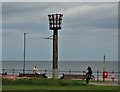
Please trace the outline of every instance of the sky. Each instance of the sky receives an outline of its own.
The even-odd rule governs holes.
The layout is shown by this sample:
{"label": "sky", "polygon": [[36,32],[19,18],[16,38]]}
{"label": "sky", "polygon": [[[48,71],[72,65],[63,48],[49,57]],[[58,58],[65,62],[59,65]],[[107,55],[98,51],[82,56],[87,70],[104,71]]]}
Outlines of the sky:
{"label": "sky", "polygon": [[3,2],[119,2],[119,0],[0,0]]}
{"label": "sky", "polygon": [[[2,65],[2,20],[1,22],[2,18],[2,10],[1,6],[2,8],[2,3],[0,1],[0,73],[2,73],[2,69],[1,71]],[[1,85],[0,88],[1,89],[2,89]]]}
{"label": "sky", "polygon": [[106,55],[106,60],[111,61],[118,61],[118,3],[116,2],[76,2],[72,3],[68,2],[3,2],[2,5],[2,60],[5,61],[23,61],[23,33],[25,32],[27,33],[26,40],[26,60],[29,61],[52,61],[52,47],[52,40],[42,39],[49,36],[53,34],[53,30],[49,30],[48,19],[48,14],[57,13],[62,13],[63,15],[62,28],[59,32],[59,47],[58,45],[59,52],[59,56],[58,54],[59,61],[101,61],[103,60],[103,56]]}

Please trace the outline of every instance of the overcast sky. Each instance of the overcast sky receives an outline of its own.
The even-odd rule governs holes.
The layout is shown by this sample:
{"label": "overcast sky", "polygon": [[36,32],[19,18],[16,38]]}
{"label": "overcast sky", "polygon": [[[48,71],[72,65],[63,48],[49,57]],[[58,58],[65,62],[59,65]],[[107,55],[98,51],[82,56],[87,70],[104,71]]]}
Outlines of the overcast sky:
{"label": "overcast sky", "polygon": [[42,38],[52,35],[53,31],[49,31],[48,19],[47,15],[49,14],[56,13],[62,13],[63,15],[62,28],[59,32],[59,61],[101,61],[103,60],[103,56],[106,55],[106,60],[111,61],[117,61],[118,59],[118,3],[112,2],[112,3],[88,2],[84,3],[80,2],[74,3],[52,3],[46,2],[44,3],[40,2],[34,3],[36,2],[22,2],[24,3],[16,2],[6,2],[2,3],[2,18],[3,40],[3,60],[23,60],[23,33],[25,32],[29,33],[27,35],[26,41],[27,39],[26,46],[26,60],[30,61],[34,60],[39,61],[52,61],[52,40],[47,40]]}
{"label": "overcast sky", "polygon": [[119,2],[119,0],[0,0],[3,2]]}

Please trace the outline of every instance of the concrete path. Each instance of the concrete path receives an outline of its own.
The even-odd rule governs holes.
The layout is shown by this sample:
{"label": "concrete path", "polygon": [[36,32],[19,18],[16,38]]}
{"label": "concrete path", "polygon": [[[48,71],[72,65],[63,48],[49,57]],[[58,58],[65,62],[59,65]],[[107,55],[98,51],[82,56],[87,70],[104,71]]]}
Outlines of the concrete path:
{"label": "concrete path", "polygon": [[106,82],[90,82],[89,84],[97,85],[102,86],[118,86],[118,82],[116,81],[114,82],[108,81]]}

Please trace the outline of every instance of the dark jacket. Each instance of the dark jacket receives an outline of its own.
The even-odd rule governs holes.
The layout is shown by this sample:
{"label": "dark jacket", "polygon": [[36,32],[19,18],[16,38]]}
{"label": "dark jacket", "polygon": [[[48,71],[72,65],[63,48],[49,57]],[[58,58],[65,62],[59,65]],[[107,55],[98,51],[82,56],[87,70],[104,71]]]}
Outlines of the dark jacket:
{"label": "dark jacket", "polygon": [[86,75],[89,75],[87,74],[92,75],[92,70],[90,66],[89,68],[88,66]]}

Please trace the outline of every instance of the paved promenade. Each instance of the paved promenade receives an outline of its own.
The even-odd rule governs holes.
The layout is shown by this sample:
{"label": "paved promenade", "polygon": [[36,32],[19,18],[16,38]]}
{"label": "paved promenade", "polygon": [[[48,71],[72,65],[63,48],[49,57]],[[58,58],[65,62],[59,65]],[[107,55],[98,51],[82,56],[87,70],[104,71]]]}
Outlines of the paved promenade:
{"label": "paved promenade", "polygon": [[107,81],[103,82],[90,82],[90,84],[103,86],[118,86],[118,81],[113,82],[111,81]]}

